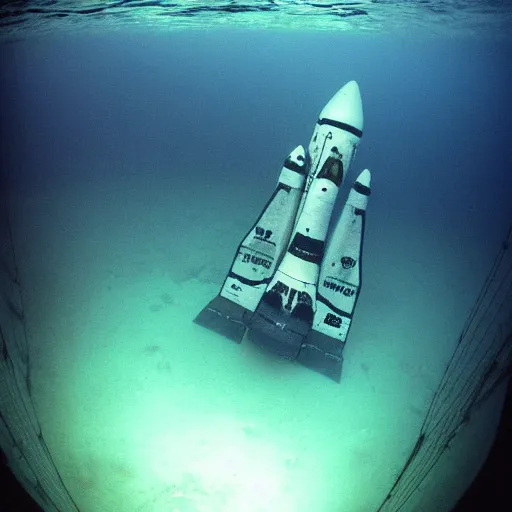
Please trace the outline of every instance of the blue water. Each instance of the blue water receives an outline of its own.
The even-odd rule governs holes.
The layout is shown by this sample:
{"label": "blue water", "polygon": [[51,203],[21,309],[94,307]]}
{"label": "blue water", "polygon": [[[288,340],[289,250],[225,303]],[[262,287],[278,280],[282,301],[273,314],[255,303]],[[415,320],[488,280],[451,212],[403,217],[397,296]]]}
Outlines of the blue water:
{"label": "blue water", "polygon": [[374,209],[384,200],[390,214],[412,201],[423,221],[443,223],[443,231],[461,229],[463,225],[489,229],[500,237],[509,218],[510,156],[507,143],[511,128],[511,101],[508,89],[511,44],[492,40],[396,39],[389,37],[338,36],[308,33],[224,31],[205,33],[193,31],[166,36],[118,34],[99,37],[50,37],[2,46],[2,159],[18,170],[10,173],[15,181],[30,176],[27,186],[62,180],[62,167],[84,163],[90,172],[72,177],[78,181],[114,173],[119,161],[150,168],[179,180],[185,179],[183,169],[192,168],[198,180],[214,181],[210,168],[223,170],[220,180],[248,184],[247,175],[264,188],[272,181],[283,156],[300,141],[306,143],[321,105],[346,81],[357,78],[362,92],[365,114],[364,138],[358,153],[358,162],[374,170]]}
{"label": "blue water", "polygon": [[[114,32],[44,35],[1,44],[0,104],[2,172],[33,297],[31,306],[39,332],[41,411],[61,461],[71,458],[66,474],[85,512],[95,512],[92,496],[111,467],[101,459],[94,477],[88,474],[81,446],[71,457],[57,440],[68,427],[52,419],[50,383],[58,382],[64,411],[73,401],[67,394],[67,386],[84,392],[94,379],[66,366],[61,378],[42,353],[76,362],[74,350],[86,356],[91,339],[90,359],[84,358],[85,367],[105,375],[116,375],[105,360],[130,346],[136,355],[165,353],[165,334],[143,337],[158,324],[155,314],[175,303],[184,328],[221,283],[239,241],[270,196],[283,160],[299,142],[306,146],[321,108],[344,83],[355,78],[360,86],[365,117],[364,135],[347,179],[350,184],[365,166],[372,170],[372,194],[368,208],[362,292],[346,354],[347,380],[339,389],[361,392],[352,409],[363,448],[353,453],[352,465],[362,464],[363,485],[374,478],[373,467],[386,467],[372,493],[345,502],[349,486],[311,510],[334,512],[352,502],[354,512],[379,504],[405,457],[428,401],[512,218],[512,100],[510,94],[512,41],[490,35],[449,37],[372,35],[232,28],[152,33],[124,27]],[[323,413],[337,425],[331,406],[338,393],[314,380],[302,382],[309,398],[299,399],[284,428],[292,428],[304,401],[312,407],[318,401],[314,426],[321,429]],[[232,389],[241,384],[245,370],[257,383],[261,362],[229,377],[223,365],[222,343],[209,354]],[[173,358],[154,363],[159,372],[168,370],[183,355],[197,350],[188,331],[184,339],[173,338]],[[398,443],[406,430],[408,445],[396,449],[388,465],[386,452],[364,448],[385,431]],[[373,415],[379,403],[394,405],[400,387],[417,417],[405,420],[404,407]],[[295,375],[285,374],[283,386],[291,394],[274,394],[276,415],[294,395]],[[151,500],[133,499],[123,510],[151,511]],[[199,384],[190,387],[216,401],[214,379],[204,392]],[[264,373],[269,389],[279,389],[280,379]],[[462,492],[470,473],[453,477]],[[239,354],[230,344],[225,356],[229,362]],[[113,378],[112,389],[133,391],[124,379],[117,389]],[[310,423],[296,429],[314,437]],[[337,209],[341,208],[349,187],[345,183]],[[117,442],[99,434],[101,442],[113,447]],[[122,330],[126,317],[137,327]],[[177,386],[195,371],[190,365]],[[193,495],[197,484],[182,485]],[[137,328],[140,341],[129,337]],[[339,474],[351,474],[343,465]],[[75,419],[80,433],[83,420]]]}

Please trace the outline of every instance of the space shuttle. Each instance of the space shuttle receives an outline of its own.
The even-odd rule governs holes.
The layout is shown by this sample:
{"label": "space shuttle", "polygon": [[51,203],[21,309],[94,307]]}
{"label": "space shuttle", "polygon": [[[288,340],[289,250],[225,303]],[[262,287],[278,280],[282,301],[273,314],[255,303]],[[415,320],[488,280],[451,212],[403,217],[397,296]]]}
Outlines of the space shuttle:
{"label": "space shuttle", "polygon": [[354,182],[339,218],[329,234],[330,219],[337,196],[355,156],[363,131],[363,108],[357,81],[349,81],[333,96],[320,112],[307,151],[300,144],[285,159],[274,191],[257,220],[239,244],[232,263],[219,292],[196,317],[194,321],[238,343],[245,339],[285,359],[293,360],[338,382],[342,379],[343,351],[350,329],[361,288],[362,256],[366,211],[370,190],[371,175],[368,169],[363,170]]}

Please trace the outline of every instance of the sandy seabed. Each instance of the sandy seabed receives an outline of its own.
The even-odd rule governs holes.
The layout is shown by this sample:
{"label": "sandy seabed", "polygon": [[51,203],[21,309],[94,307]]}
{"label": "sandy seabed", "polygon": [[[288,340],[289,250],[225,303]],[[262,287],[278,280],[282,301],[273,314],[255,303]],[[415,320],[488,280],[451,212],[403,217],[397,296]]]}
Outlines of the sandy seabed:
{"label": "sandy seabed", "polygon": [[[209,189],[194,195],[192,190],[172,190],[162,183],[106,183],[77,188],[69,187],[21,199],[16,220],[30,324],[36,405],[45,436],[64,481],[82,512],[240,512],[373,511],[382,502],[414,446],[423,418],[481,282],[466,283],[468,268],[456,263],[456,254],[440,239],[433,251],[428,233],[421,236],[407,220],[388,217],[386,225],[367,229],[363,289],[346,349],[343,378],[339,385],[301,366],[274,358],[248,343],[237,345],[193,323],[193,318],[218,291],[239,242],[266,202],[265,191],[252,196]],[[463,433],[417,496],[417,510],[448,510],[476,472],[490,444],[501,401],[495,397]],[[379,217],[369,204],[369,227]],[[425,255],[443,252],[442,267],[437,258]],[[482,266],[487,265],[490,252],[481,256]],[[230,211],[222,206],[229,197]]]}

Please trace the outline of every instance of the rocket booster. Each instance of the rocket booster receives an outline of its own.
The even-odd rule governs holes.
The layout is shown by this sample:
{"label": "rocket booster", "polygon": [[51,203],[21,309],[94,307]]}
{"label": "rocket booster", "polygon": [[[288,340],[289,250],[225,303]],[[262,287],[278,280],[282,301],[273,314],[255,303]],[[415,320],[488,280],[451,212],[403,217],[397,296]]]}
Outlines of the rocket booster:
{"label": "rocket booster", "polygon": [[312,328],[344,343],[347,337],[356,303],[361,285],[361,262],[366,211],[369,197],[371,193],[370,184],[371,175],[369,170],[365,169],[359,176],[354,184],[335,228],[329,241],[322,265],[317,291],[317,308]]}
{"label": "rocket booster", "polygon": [[306,171],[305,149],[299,145],[289,155],[284,162],[276,187],[265,208],[238,247],[232,264],[219,293],[196,317],[195,322],[222,334],[238,343],[242,341],[247,322],[259,303],[266,288],[287,246],[299,203],[304,187]]}
{"label": "rocket booster", "polygon": [[321,110],[306,153],[301,145],[292,151],[283,165],[276,188],[262,212],[238,247],[230,268],[219,293],[195,318],[195,322],[211,329],[239,343],[247,332],[249,340],[287,359],[293,359],[339,382],[341,373],[342,353],[361,286],[361,256],[366,206],[370,190],[370,171],[363,171],[354,184],[340,218],[326,246],[329,223],[338,192],[354,159],[363,129],[363,110],[358,84],[352,80],[341,88]]}

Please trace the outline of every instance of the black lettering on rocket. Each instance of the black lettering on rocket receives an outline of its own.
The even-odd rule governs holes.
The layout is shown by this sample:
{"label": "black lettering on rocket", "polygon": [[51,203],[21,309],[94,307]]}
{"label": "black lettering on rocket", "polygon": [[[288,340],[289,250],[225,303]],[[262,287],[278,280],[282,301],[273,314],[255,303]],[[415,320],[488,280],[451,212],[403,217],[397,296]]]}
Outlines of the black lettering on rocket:
{"label": "black lettering on rocket", "polygon": [[243,253],[243,258],[242,262],[245,263],[250,263],[256,266],[262,266],[267,269],[270,269],[272,265],[272,261],[268,260],[264,258],[253,255],[249,253]]}
{"label": "black lettering on rocket", "polygon": [[330,281],[326,279],[323,283],[324,287],[333,291],[336,293],[340,293],[347,297],[351,297],[355,294],[356,290],[353,288],[347,286],[341,285],[335,282]]}
{"label": "black lettering on rocket", "polygon": [[324,320],[324,323],[329,326],[335,328],[339,329],[341,327],[342,323],[342,318],[338,316],[328,312]]}

